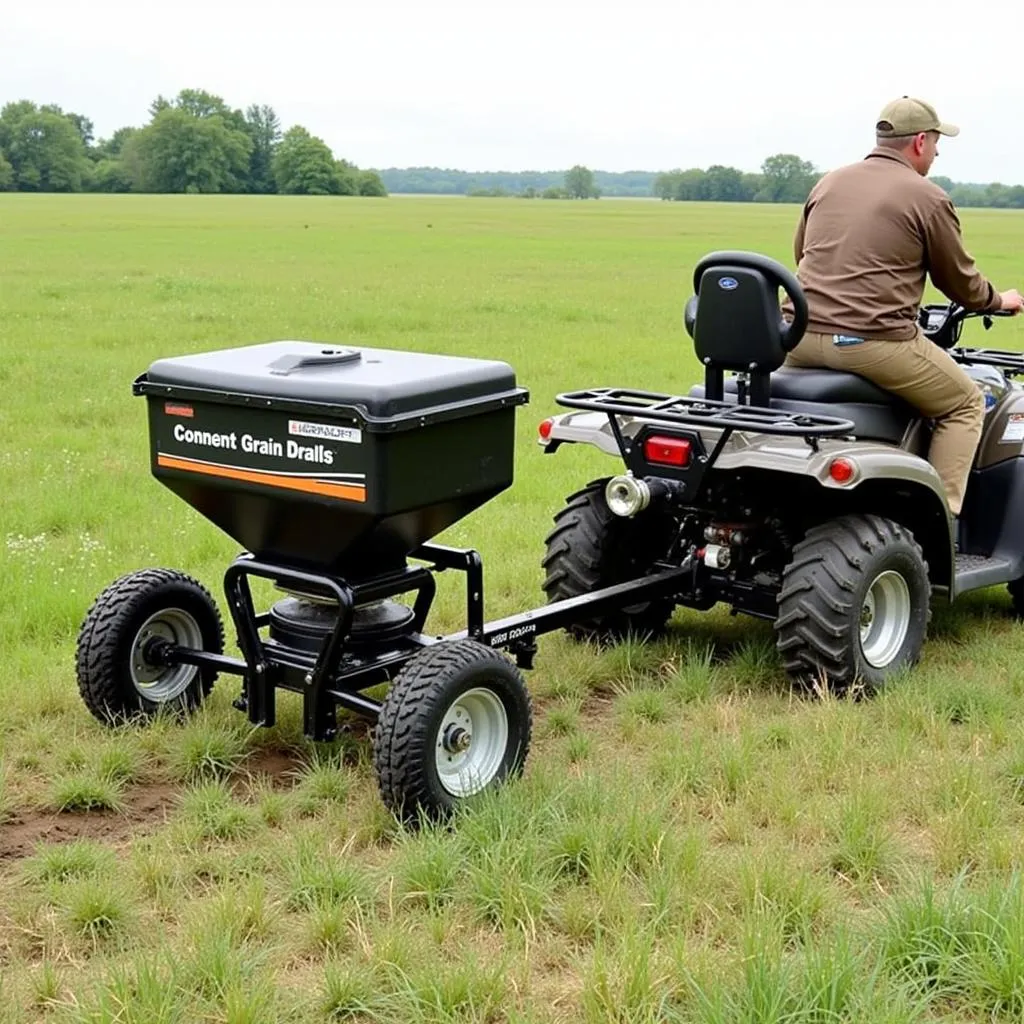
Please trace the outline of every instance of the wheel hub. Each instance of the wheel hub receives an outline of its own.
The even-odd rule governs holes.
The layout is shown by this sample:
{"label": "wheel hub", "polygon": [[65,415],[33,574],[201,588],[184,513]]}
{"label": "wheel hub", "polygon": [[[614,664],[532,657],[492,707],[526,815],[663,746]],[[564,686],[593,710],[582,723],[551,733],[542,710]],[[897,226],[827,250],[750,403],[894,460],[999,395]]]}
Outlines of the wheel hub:
{"label": "wheel hub", "polygon": [[903,646],[910,626],[912,612],[909,586],[903,575],[893,570],[886,570],[875,577],[868,589],[863,600],[859,616],[861,649],[865,660],[874,668],[882,669],[894,660]]}
{"label": "wheel hub", "polygon": [[139,628],[132,643],[129,660],[132,683],[139,694],[152,703],[165,703],[176,699],[188,688],[198,670],[196,666],[185,664],[169,664],[158,655],[160,650],[170,644],[202,650],[203,643],[201,629],[192,614],[178,608],[168,608],[151,615]]}
{"label": "wheel hub", "polygon": [[875,613],[875,602],[873,594],[869,589],[861,609],[860,623],[862,638],[868,633],[873,622]]}
{"label": "wheel hub", "polygon": [[469,729],[465,729],[454,725],[449,725],[445,731],[443,743],[445,750],[450,753],[456,753],[468,750],[472,741],[472,735]]}
{"label": "wheel hub", "polygon": [[441,722],[435,747],[435,764],[441,786],[454,796],[465,797],[481,791],[494,779],[504,759],[509,739],[509,724],[504,705],[496,693],[487,687],[477,687],[462,694],[450,705]]}

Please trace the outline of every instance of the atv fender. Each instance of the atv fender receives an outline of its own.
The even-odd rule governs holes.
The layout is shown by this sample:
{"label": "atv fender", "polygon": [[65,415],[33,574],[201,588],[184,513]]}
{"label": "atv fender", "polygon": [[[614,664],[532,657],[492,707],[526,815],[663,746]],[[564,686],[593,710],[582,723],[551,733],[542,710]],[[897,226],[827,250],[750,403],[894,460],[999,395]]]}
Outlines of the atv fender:
{"label": "atv fender", "polygon": [[[736,430],[725,445],[711,468],[722,470],[761,469],[815,478],[822,487],[850,490],[868,481],[887,480],[896,483],[910,482],[924,488],[945,508],[945,499],[940,477],[927,460],[905,449],[880,442],[823,438],[812,445],[802,438]],[[539,441],[544,450],[553,451],[562,443],[581,443],[591,445],[612,456],[621,456],[620,450],[606,413],[582,411],[551,417],[550,433]],[[673,427],[663,421],[632,417],[620,421],[623,439],[631,439],[643,425],[653,423],[669,431]],[[707,451],[714,450],[721,434],[719,429],[698,429],[681,425],[679,429],[700,435]],[[854,471],[848,480],[836,481],[829,468],[837,458],[848,460]]]}
{"label": "atv fender", "polygon": [[822,439],[814,449],[803,439],[749,434],[735,444],[727,444],[713,466],[716,472],[752,471],[755,477],[763,473],[767,478],[784,472],[814,485],[801,487],[795,480],[781,486],[793,489],[801,500],[814,501],[815,487],[829,493],[828,508],[876,514],[902,523],[913,532],[924,551],[933,584],[942,591],[951,584],[955,568],[954,524],[937,471],[925,458],[903,448],[872,441]]}
{"label": "atv fender", "polygon": [[[538,442],[546,453],[553,453],[564,443],[580,443],[596,447],[608,455],[619,456],[620,450],[611,428],[607,414],[587,411],[582,411],[557,415],[549,418],[550,431],[546,436],[543,432]],[[630,420],[623,424],[623,431],[632,437],[642,421]]]}
{"label": "atv fender", "polygon": [[[737,434],[725,446],[713,466],[720,470],[761,469],[813,477],[823,487],[846,491],[851,491],[869,481],[888,481],[894,485],[908,483],[918,485],[934,496],[940,506],[945,506],[944,493],[939,475],[927,460],[905,449],[874,441],[820,439],[814,447],[802,438],[745,433]],[[847,463],[849,475],[841,480],[833,473],[832,467],[837,459]],[[718,439],[705,437],[705,441],[712,444]],[[702,436],[711,432],[701,431]]]}

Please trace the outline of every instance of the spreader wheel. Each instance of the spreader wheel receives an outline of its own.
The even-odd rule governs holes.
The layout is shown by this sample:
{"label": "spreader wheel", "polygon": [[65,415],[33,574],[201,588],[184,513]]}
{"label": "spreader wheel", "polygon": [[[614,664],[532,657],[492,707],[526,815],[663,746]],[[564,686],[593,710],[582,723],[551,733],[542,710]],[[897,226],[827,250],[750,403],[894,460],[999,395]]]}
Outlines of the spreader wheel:
{"label": "spreader wheel", "polygon": [[407,822],[413,823],[421,809],[428,818],[443,819],[464,800],[521,772],[528,753],[532,727],[532,703],[522,674],[506,657],[472,639],[441,642],[415,655],[398,674],[388,690],[373,735],[374,760],[384,804]]}
{"label": "spreader wheel", "polygon": [[219,654],[223,652],[223,624],[218,608],[209,593],[198,581],[182,573],[166,569],[145,569],[122,576],[102,591],[86,615],[78,636],[76,667],[80,695],[92,714],[106,725],[151,716],[162,708],[187,713],[199,705],[210,691],[217,676],[214,670],[185,664],[166,664],[155,656],[161,640],[181,646]]}

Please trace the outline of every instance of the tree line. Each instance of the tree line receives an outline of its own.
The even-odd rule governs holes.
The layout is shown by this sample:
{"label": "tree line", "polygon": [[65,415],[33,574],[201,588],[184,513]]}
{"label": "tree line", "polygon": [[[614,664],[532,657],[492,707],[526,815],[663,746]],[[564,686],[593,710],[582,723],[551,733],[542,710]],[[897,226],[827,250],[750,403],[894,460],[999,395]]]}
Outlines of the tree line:
{"label": "tree line", "polygon": [[934,176],[931,180],[940,185],[950,196],[955,205],[963,207],[1012,208],[1024,208],[1024,185],[1009,186],[998,182],[986,184],[964,183],[957,183],[944,176]]}
{"label": "tree line", "polygon": [[[781,153],[766,158],[757,174],[722,165],[657,172],[632,171],[618,173],[575,167],[569,171],[469,172],[437,167],[387,168],[379,172],[389,192],[481,196],[509,196],[523,198],[582,198],[577,182],[589,175],[591,196],[658,198],[667,201],[690,201],[803,203],[823,172],[797,155]],[[958,183],[939,175],[931,179],[948,192],[957,207],[1024,208],[1024,185]]]}
{"label": "tree line", "polygon": [[745,173],[736,168],[722,165],[712,165],[706,169],[694,168],[683,170],[678,169],[660,174],[653,181],[653,194],[664,200],[689,201],[803,203],[821,175],[811,163],[794,154],[781,153],[764,159],[760,173]]}
{"label": "tree line", "polygon": [[598,199],[602,194],[602,190],[596,183],[596,177],[594,172],[582,165],[575,165],[562,175],[562,184],[549,184],[542,188],[530,184],[517,191],[510,190],[501,185],[471,185],[464,194],[471,197],[503,197],[557,199]]}
{"label": "tree line", "polygon": [[[84,115],[21,99],[0,108],[0,191],[79,192],[231,193],[386,196],[389,192],[558,199],[613,197],[656,197],[666,201],[802,203],[823,172],[796,154],[780,153],[767,158],[755,174],[725,165],[654,172],[642,171],[613,172],[594,170],[578,164],[566,171],[473,172],[433,167],[363,169],[334,154],[326,143],[299,124],[284,131],[272,106],[251,104],[244,112],[205,90],[185,89],[172,99],[159,96],[150,106],[146,125],[121,127],[106,139],[95,139],[93,123]],[[1024,208],[1024,185],[959,183],[938,175],[934,179],[960,207]]]}
{"label": "tree line", "polygon": [[[571,172],[565,170],[472,172],[449,168],[416,166],[407,168],[388,167],[380,170],[381,177],[389,192],[443,195],[468,195],[539,196],[551,191],[550,197],[555,198],[554,193],[567,191],[566,176]],[[611,197],[630,197],[651,198],[655,172],[641,171],[615,172],[592,170],[592,183],[598,194]]]}
{"label": "tree line", "polygon": [[57,192],[232,193],[383,196],[388,193],[378,174],[335,156],[328,145],[299,124],[282,133],[280,120],[270,105],[250,105],[246,111],[230,108],[222,98],[202,90],[186,89],[170,100],[160,95],[149,107],[149,121],[141,127],[124,126],[105,139],[95,140],[93,122],[84,115],[25,100],[7,103],[0,111],[0,191]]}
{"label": "tree line", "polygon": [[[759,174],[744,173],[735,168],[717,165],[704,169],[677,170],[657,175],[653,185],[654,194],[665,200],[690,201],[775,202],[803,203],[823,173],[794,154],[778,154],[765,160]],[[1024,185],[958,183],[945,176],[933,176],[932,180],[947,192],[955,205],[961,207],[1024,208]]]}

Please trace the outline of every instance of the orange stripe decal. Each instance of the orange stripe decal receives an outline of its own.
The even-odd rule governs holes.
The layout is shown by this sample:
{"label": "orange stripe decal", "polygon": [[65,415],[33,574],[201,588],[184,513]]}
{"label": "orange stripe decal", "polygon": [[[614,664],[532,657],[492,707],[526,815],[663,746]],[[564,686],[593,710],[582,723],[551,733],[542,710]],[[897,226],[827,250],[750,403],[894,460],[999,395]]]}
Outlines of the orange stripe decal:
{"label": "orange stripe decal", "polygon": [[358,502],[366,502],[365,486],[351,483],[338,483],[308,478],[282,476],[276,473],[241,469],[197,462],[158,453],[157,464],[163,468],[174,469],[298,491]]}

